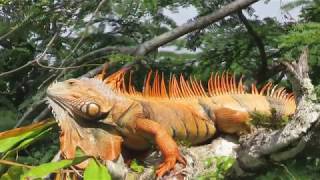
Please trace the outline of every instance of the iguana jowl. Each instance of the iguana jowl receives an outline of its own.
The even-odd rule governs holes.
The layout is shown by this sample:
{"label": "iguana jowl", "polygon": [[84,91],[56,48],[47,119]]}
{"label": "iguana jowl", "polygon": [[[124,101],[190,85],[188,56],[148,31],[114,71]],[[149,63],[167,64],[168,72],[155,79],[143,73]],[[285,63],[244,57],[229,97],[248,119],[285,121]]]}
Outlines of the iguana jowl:
{"label": "iguana jowl", "polygon": [[129,148],[137,150],[149,149],[155,143],[164,156],[164,162],[157,168],[156,175],[161,176],[174,167],[177,161],[185,165],[185,160],[181,155],[175,140],[187,141],[194,145],[204,142],[214,136],[216,129],[228,133],[238,133],[249,130],[247,123],[250,119],[250,113],[255,111],[270,116],[272,108],[282,115],[290,115],[294,113],[296,107],[293,95],[286,93],[285,88],[277,88],[270,83],[266,84],[259,92],[253,84],[251,93],[246,93],[241,80],[237,84],[234,77],[224,72],[220,78],[217,74],[209,79],[207,93],[200,82],[193,79],[187,80],[180,76],[179,80],[174,76],[170,77],[169,85],[166,89],[164,78],[156,72],[151,86],[151,73],[148,74],[142,92],[137,92],[130,82],[127,87],[124,76],[127,70],[123,69],[105,78],[103,73],[94,78],[72,79],[56,83],[50,86],[47,91],[49,103],[62,130],[60,138],[62,153],[68,158],[74,158],[76,147],[80,148],[88,155],[93,155],[105,160],[112,160],[117,158],[121,152],[122,143]]}

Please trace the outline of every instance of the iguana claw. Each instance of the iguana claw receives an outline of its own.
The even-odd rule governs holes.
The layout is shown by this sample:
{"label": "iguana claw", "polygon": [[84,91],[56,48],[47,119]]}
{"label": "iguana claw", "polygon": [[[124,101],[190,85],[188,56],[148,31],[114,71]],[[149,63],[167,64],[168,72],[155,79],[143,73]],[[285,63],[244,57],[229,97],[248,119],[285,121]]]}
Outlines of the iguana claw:
{"label": "iguana claw", "polygon": [[159,165],[157,171],[156,169],[156,173],[157,177],[161,177],[166,173],[172,169],[174,169],[175,165],[177,161],[183,164],[184,165],[186,165],[186,163],[185,159],[181,156],[179,152],[177,152],[165,158],[164,162]]}

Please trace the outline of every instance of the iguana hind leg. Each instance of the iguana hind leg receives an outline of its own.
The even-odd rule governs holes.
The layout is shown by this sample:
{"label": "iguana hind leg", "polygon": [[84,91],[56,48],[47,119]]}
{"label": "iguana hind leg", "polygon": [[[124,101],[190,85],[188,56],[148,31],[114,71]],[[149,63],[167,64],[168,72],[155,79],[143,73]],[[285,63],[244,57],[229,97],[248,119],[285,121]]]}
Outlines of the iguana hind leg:
{"label": "iguana hind leg", "polygon": [[250,119],[249,113],[247,112],[237,111],[229,108],[221,107],[223,108],[219,108],[214,111],[215,117],[215,122],[219,130],[225,133],[229,133],[231,134],[235,133],[239,135],[243,133],[247,133],[250,132],[250,127],[248,123]]}
{"label": "iguana hind leg", "polygon": [[158,123],[154,121],[147,119],[138,119],[135,121],[136,129],[152,135],[156,144],[163,155],[164,159],[163,163],[159,165],[158,169],[156,171],[157,176],[160,177],[170,170],[173,169],[177,161],[185,165],[186,163],[185,159],[182,157],[179,151],[178,147],[176,143],[167,131]]}

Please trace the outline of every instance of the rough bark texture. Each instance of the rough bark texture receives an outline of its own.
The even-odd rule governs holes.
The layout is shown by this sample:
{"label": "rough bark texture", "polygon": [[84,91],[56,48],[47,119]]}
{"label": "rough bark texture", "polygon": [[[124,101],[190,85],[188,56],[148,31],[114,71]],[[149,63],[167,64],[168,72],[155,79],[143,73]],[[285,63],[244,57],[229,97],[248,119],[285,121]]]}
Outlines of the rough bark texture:
{"label": "rough bark texture", "polygon": [[[231,157],[236,158],[236,150],[239,146],[234,138],[230,136],[223,136],[213,140],[210,144],[200,146],[192,147],[180,147],[181,151],[185,158],[188,166],[184,167],[180,164],[176,164],[175,169],[168,174],[166,174],[162,179],[195,179],[195,178],[210,172],[213,172],[216,168],[216,162],[212,160],[212,164],[208,166],[205,162],[210,158],[223,156],[227,156]],[[114,179],[137,180],[135,179],[143,180],[156,179],[154,170],[156,166],[160,164],[162,161],[161,155],[157,152],[153,152],[142,162],[145,167],[143,173],[138,173],[134,172],[124,164],[121,158],[116,162],[109,161],[105,164]]]}
{"label": "rough bark texture", "polygon": [[297,102],[297,110],[292,120],[282,129],[274,131],[258,130],[254,133],[249,135],[242,140],[241,145],[238,151],[238,155],[237,162],[234,167],[233,176],[245,176],[251,173],[257,172],[267,165],[271,161],[282,161],[294,157],[305,149],[306,145],[310,143],[310,137],[316,133],[314,131],[316,127],[315,125],[319,121],[320,111],[320,105],[315,103],[316,98],[313,86],[308,76],[307,54],[309,53],[305,50],[297,62],[286,62],[282,63],[287,67],[287,75],[293,86]]}

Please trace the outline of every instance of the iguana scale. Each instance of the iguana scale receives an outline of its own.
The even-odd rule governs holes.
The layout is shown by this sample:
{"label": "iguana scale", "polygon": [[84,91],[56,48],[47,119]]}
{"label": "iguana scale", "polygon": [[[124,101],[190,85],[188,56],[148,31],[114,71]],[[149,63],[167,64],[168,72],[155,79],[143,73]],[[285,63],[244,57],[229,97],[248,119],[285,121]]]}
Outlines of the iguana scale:
{"label": "iguana scale", "polygon": [[253,84],[250,93],[246,92],[241,80],[237,83],[235,77],[227,73],[211,75],[206,91],[201,82],[191,78],[187,80],[181,75],[178,79],[175,75],[171,75],[167,89],[163,74],[156,72],[153,78],[151,72],[147,75],[142,92],[137,91],[131,82],[131,72],[128,83],[126,83],[125,76],[127,69],[122,69],[117,72],[105,78],[105,71],[94,78],[70,79],[65,81],[52,84],[47,91],[49,103],[62,130],[60,138],[61,150],[66,158],[71,158],[75,156],[76,147],[80,148],[88,155],[99,157],[104,160],[112,160],[117,158],[121,152],[122,145],[135,150],[145,150],[155,144],[163,155],[164,161],[157,169],[156,174],[160,177],[173,168],[177,161],[183,164],[187,163],[180,153],[176,141],[178,140],[187,141],[194,145],[202,143],[213,137],[216,132],[216,128],[220,131],[227,133],[241,133],[249,130],[248,122],[251,118],[249,113],[258,112],[270,116],[273,108],[280,114],[287,116],[293,114],[296,107],[293,94],[288,94],[284,88],[278,88],[269,83],[262,87],[259,92]]}

